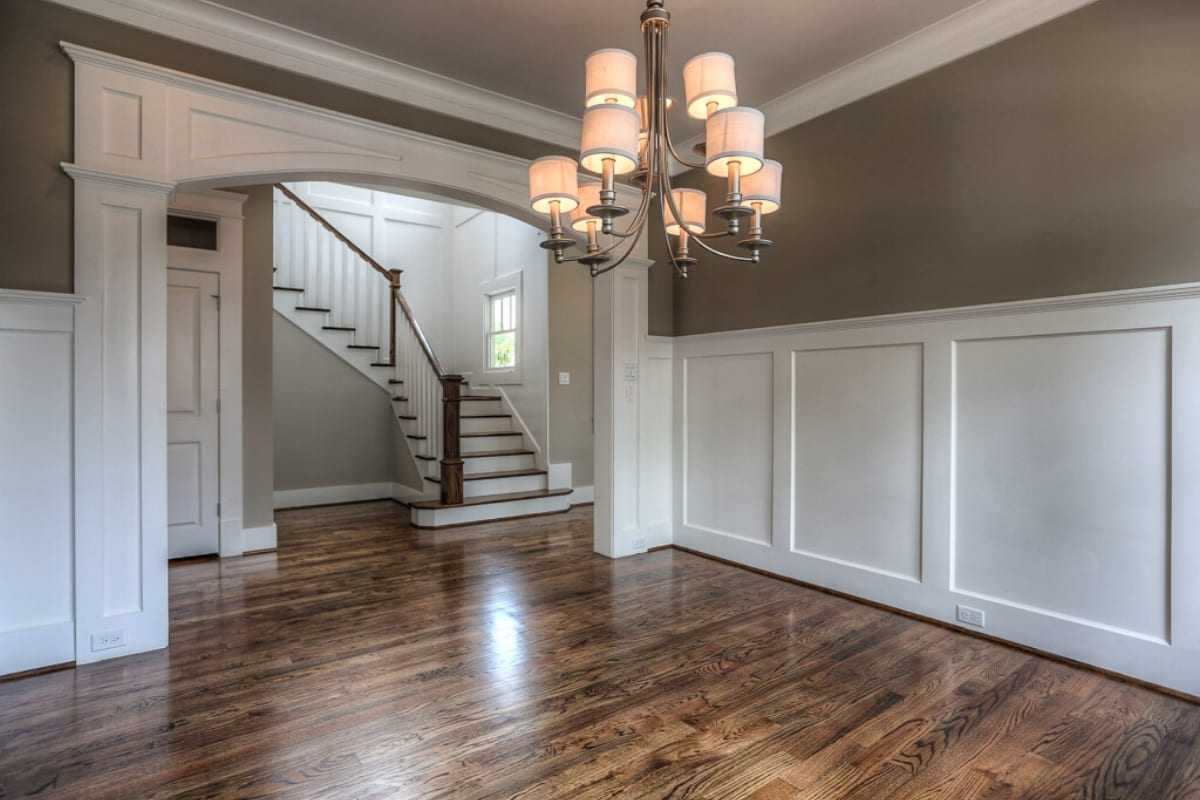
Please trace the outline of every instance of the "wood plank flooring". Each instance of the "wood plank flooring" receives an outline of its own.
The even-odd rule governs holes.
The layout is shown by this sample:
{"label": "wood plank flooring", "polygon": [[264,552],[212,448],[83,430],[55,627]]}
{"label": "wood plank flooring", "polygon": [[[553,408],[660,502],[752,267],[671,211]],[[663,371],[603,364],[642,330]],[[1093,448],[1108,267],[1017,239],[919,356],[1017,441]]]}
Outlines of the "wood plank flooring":
{"label": "wood plank flooring", "polygon": [[1089,799],[1200,800],[1200,706],[1030,654],[678,551],[662,551],[613,562],[591,553],[590,506],[562,515],[439,531],[415,531],[402,506],[381,502],[278,513],[279,553],[180,564],[170,569],[171,643],[169,650],[0,684],[0,798],[572,798],[690,798],[694,800]]}

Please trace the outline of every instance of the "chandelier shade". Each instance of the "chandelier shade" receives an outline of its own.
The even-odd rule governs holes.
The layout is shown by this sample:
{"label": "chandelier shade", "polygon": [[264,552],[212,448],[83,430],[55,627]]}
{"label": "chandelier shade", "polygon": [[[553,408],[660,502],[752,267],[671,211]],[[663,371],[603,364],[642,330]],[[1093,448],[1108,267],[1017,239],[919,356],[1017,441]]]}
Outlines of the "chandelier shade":
{"label": "chandelier shade", "polygon": [[[729,54],[722,52],[708,52],[694,57],[685,64],[683,69],[687,114],[694,119],[706,119],[712,111],[737,106],[737,96],[734,59]],[[709,103],[716,103],[715,108],[709,108]]]}
{"label": "chandelier shade", "polygon": [[607,104],[615,104],[633,108],[637,95],[637,61],[634,53],[621,49],[610,48],[595,51],[588,56],[585,65],[585,107]]}
{"label": "chandelier shade", "polygon": [[[671,251],[669,263],[683,279],[697,262],[693,248],[730,261],[758,264],[762,251],[774,246],[763,234],[763,216],[778,209],[782,168],[777,161],[763,160],[765,117],[755,109],[739,106],[733,59],[727,52],[706,52],[688,61],[683,69],[687,115],[705,120],[706,142],[694,149],[706,159],[698,162],[680,154],[669,129],[668,111],[672,106],[666,73],[667,36],[672,20],[662,0],[647,0],[640,22],[645,47],[644,82],[639,88],[636,57],[621,49],[598,49],[587,57],[579,166],[601,177],[580,182],[574,164],[562,157],[541,158],[530,165],[531,207],[550,216],[548,234],[540,246],[553,252],[555,263],[575,262],[589,267],[593,277],[613,270],[646,245],[642,236],[653,226]],[[707,212],[707,195],[699,189],[672,187],[673,165],[706,171],[725,179],[724,202]],[[741,256],[708,243],[739,234],[744,223],[749,231],[735,243],[747,254]],[[641,193],[635,208],[621,204],[616,177]],[[584,235],[586,252],[569,258],[565,252],[578,244],[579,233]],[[708,215],[720,221],[719,229],[709,231]],[[650,214],[651,204],[658,204],[659,214]],[[614,223],[627,217],[620,230]]]}
{"label": "chandelier shade", "polygon": [[536,212],[550,214],[553,201],[558,201],[560,212],[572,211],[579,203],[577,184],[577,165],[572,159],[561,156],[547,156],[533,161],[529,168],[530,183],[531,206]]}
{"label": "chandelier shade", "polygon": [[614,104],[592,106],[584,113],[580,163],[586,170],[602,174],[604,161],[612,159],[614,175],[622,175],[633,171],[638,165],[638,132],[639,122],[637,113],[630,107]]}
{"label": "chandelier shade", "polygon": [[573,230],[583,233],[588,232],[588,222],[603,223],[601,218],[588,213],[588,209],[601,204],[600,195],[601,184],[597,182],[586,182],[579,185],[578,190],[580,203],[571,213],[571,226]]}
{"label": "chandelier shade", "polygon": [[762,168],[758,171],[742,180],[741,185],[743,196],[742,200],[743,204],[752,206],[756,203],[760,204],[760,213],[769,214],[779,210],[781,203],[782,173],[782,163],[771,159],[763,159]]}
{"label": "chandelier shade", "polygon": [[676,236],[680,234],[681,227],[685,227],[689,233],[696,234],[703,233],[705,229],[706,207],[706,193],[700,190],[691,188],[679,188],[672,190],[672,197],[674,201],[674,208],[679,211],[681,220],[677,221],[669,209],[664,221],[666,232],[671,235]]}
{"label": "chandelier shade", "polygon": [[762,112],[752,108],[736,106],[716,111],[707,118],[706,133],[707,156],[706,167],[708,173],[722,177],[727,176],[730,162],[738,162],[740,176],[746,176],[758,171],[762,165],[765,118]]}

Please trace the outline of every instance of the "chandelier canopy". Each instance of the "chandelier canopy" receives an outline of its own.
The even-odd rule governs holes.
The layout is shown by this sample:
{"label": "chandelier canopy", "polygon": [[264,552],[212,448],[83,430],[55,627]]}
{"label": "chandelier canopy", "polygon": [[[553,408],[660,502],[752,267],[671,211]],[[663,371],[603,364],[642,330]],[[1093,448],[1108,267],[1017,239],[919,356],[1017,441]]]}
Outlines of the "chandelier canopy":
{"label": "chandelier canopy", "polygon": [[[690,242],[715,255],[731,260],[758,263],[761,251],[773,244],[763,236],[762,216],[780,209],[782,165],[763,156],[764,116],[759,110],[738,105],[733,57],[723,52],[708,52],[688,60],[683,70],[686,115],[705,121],[705,142],[694,149],[703,163],[681,157],[671,137],[666,115],[673,102],[668,96],[665,63],[670,16],[660,0],[649,0],[641,18],[645,50],[645,94],[637,94],[637,58],[621,48],[595,50],[586,60],[585,107],[579,160],[554,155],[535,160],[529,167],[531,208],[550,217],[549,236],[541,245],[554,252],[556,263],[577,261],[590,267],[593,276],[612,270],[629,256],[645,231],[651,199],[658,200],[670,262],[684,279],[697,260],[689,254]],[[724,203],[711,212],[722,223],[716,231],[706,231],[706,193],[697,189],[671,187],[671,167],[674,162],[727,179]],[[641,188],[642,198],[626,229],[618,230],[613,221],[632,212],[617,203],[615,180],[620,175]],[[707,242],[740,233],[742,221],[749,218],[749,232],[737,243],[746,254],[725,253]],[[571,258],[564,253],[575,244],[564,226],[587,235],[586,253]],[[577,166],[600,177],[580,180]],[[613,240],[601,246],[599,235],[607,235]]]}

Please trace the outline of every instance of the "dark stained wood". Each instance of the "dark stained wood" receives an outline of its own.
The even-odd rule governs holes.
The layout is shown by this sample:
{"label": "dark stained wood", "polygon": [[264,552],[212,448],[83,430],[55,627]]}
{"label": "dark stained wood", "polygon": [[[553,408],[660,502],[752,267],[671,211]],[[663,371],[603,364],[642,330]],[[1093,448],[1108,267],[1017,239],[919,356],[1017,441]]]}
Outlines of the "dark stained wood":
{"label": "dark stained wood", "polygon": [[440,488],[439,501],[442,506],[462,505],[463,501],[463,463],[460,444],[462,391],[464,380],[462,376],[454,375],[446,375],[441,378],[443,397],[442,409],[443,451],[440,467]]}
{"label": "dark stained wood", "polygon": [[591,554],[591,510],[435,531],[413,530],[405,507],[386,501],[278,512],[279,551],[234,559],[189,561],[170,567],[171,649],[0,683],[0,798],[441,798],[775,800],[933,800],[1083,799],[1196,800],[1200,797],[1200,705],[1030,653],[677,550],[661,550],[615,561]]}
{"label": "dark stained wood", "polygon": [[[573,492],[569,487],[559,489],[544,489],[486,495],[464,498],[459,503],[451,505],[468,506],[494,504],[514,501],[567,495]],[[411,507],[422,509],[437,509],[451,507],[437,501],[417,501],[410,503]]]}

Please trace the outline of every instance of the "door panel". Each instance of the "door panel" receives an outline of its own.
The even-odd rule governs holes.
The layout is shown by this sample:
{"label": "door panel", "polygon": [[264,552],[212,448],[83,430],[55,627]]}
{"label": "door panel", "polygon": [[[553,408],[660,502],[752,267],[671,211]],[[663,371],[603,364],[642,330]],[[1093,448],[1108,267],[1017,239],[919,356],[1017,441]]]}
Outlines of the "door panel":
{"label": "door panel", "polygon": [[214,553],[219,551],[218,488],[218,303],[219,284],[217,274],[175,269],[168,269],[167,399],[168,403],[168,556],[174,558]]}

